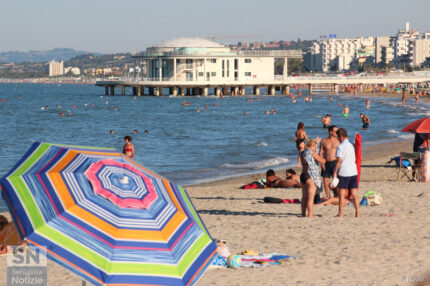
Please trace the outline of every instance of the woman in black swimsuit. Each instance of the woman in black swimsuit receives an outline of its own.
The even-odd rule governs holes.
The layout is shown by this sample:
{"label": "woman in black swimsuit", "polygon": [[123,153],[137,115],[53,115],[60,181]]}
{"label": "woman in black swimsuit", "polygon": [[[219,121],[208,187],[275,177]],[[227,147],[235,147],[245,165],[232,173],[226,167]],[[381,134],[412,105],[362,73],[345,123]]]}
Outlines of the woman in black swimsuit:
{"label": "woman in black swimsuit", "polygon": [[308,139],[305,131],[304,130],[304,124],[303,122],[299,122],[297,128],[297,130],[295,134],[295,138],[294,139],[296,143],[296,147],[299,152],[297,163],[297,167],[300,167],[300,153],[304,150],[305,142],[310,140]]}

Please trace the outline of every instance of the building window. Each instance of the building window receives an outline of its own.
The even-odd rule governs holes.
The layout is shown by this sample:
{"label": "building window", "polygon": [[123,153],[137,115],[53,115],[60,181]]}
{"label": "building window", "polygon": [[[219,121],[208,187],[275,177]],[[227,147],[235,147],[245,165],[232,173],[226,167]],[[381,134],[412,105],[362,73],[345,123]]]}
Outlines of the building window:
{"label": "building window", "polygon": [[234,59],[234,69],[237,70],[238,68],[238,59]]}
{"label": "building window", "polygon": [[193,68],[193,60],[191,59],[186,59],[186,68]]}
{"label": "building window", "polygon": [[245,63],[251,63],[251,59],[245,59]]}
{"label": "building window", "polygon": [[216,72],[211,72],[211,77],[216,77]]}
{"label": "building window", "polygon": [[249,77],[250,75],[251,77],[251,72],[245,72],[244,75]]}
{"label": "building window", "polygon": [[211,59],[211,63],[216,63],[216,59]]}
{"label": "building window", "polygon": [[203,77],[204,75],[204,73],[203,72],[199,72],[198,75],[199,77]]}

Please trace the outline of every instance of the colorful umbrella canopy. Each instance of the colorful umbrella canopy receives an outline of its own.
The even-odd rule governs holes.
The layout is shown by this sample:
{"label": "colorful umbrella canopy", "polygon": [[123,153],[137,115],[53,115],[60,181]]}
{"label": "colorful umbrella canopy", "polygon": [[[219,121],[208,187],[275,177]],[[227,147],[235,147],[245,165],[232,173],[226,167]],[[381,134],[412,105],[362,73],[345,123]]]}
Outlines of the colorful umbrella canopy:
{"label": "colorful umbrella canopy", "polygon": [[216,246],[192,204],[185,190],[133,161],[119,153],[115,149],[60,145],[44,143],[34,143],[20,161],[0,182],[9,208],[20,235],[31,245],[45,250],[49,258],[79,275],[90,282],[99,285],[125,284],[130,285],[189,285],[195,283],[213,259],[216,252]]}
{"label": "colorful umbrella canopy", "polygon": [[401,130],[402,132],[419,133],[430,133],[430,117],[426,117],[417,120],[409,124]]}

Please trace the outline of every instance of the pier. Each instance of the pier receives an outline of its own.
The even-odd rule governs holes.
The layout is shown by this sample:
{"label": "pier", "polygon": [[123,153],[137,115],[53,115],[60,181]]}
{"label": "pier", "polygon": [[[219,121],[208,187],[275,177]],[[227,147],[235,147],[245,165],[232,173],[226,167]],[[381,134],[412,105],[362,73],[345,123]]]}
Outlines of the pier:
{"label": "pier", "polygon": [[[371,87],[373,90],[388,86],[396,85],[409,90],[416,87],[414,86],[429,87],[430,81],[430,73],[419,75],[385,76],[343,76],[339,77],[321,76],[276,77],[272,80],[253,81],[212,81],[208,82],[202,81],[195,82],[185,81],[162,81],[151,79],[124,78],[112,80],[104,80],[96,81],[96,85],[105,88],[105,95],[124,95],[128,94],[138,96],[160,96],[164,95],[177,96],[187,96],[198,95],[205,96],[209,95],[209,89],[213,89],[212,94],[217,96],[224,95],[245,95],[245,88],[250,89],[252,95],[260,95],[261,89],[266,89],[266,95],[274,95],[278,90],[281,94],[288,95],[291,87],[299,86],[304,87],[309,90],[309,95],[316,91],[325,91],[337,94],[341,88],[361,92],[366,88]],[[164,94],[162,90],[168,90],[168,94]]]}

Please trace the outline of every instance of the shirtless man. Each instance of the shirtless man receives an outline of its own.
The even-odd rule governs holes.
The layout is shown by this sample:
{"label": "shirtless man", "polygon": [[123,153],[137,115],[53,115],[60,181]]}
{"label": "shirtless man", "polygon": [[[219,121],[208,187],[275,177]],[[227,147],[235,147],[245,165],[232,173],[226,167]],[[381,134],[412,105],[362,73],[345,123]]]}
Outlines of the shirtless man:
{"label": "shirtless man", "polygon": [[349,116],[349,112],[350,112],[349,108],[347,104],[346,103],[343,109],[343,116],[346,118],[350,117]]}
{"label": "shirtless man", "polygon": [[367,116],[362,113],[360,113],[360,118],[362,119],[363,123],[362,130],[367,130],[370,124],[370,120],[368,116]]}
{"label": "shirtless man", "polygon": [[333,177],[334,171],[336,164],[337,159],[336,156],[336,149],[340,143],[336,133],[338,129],[337,125],[333,125],[328,128],[329,136],[325,138],[321,141],[321,146],[320,150],[319,155],[323,157],[326,161],[322,169],[321,174],[323,178],[323,184],[327,199],[331,197],[330,194],[330,177]]}
{"label": "shirtless man", "polygon": [[329,127],[331,123],[331,116],[330,114],[326,114],[322,119],[321,121],[323,125],[324,130],[325,129],[329,128]]}

